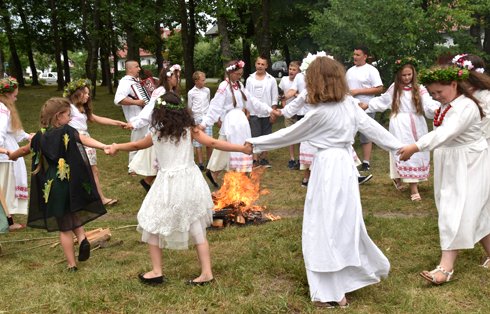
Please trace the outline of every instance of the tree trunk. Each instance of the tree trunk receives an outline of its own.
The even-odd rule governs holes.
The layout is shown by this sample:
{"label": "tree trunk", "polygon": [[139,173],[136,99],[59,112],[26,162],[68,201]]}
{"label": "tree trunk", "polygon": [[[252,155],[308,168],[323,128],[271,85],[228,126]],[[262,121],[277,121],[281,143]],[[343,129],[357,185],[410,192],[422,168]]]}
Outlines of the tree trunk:
{"label": "tree trunk", "polygon": [[290,51],[289,50],[289,46],[286,44],[284,44],[283,47],[283,51],[285,60],[287,64],[288,66],[292,60],[291,59]]}
{"label": "tree trunk", "polygon": [[29,64],[31,70],[32,76],[32,80],[31,85],[36,86],[40,85],[39,82],[37,70],[34,59],[33,55],[32,44],[33,39],[32,38],[32,32],[30,28],[25,14],[23,5],[19,5],[18,1],[16,7],[19,14],[24,31],[24,35],[26,40],[26,43],[25,41],[28,56]]}
{"label": "tree trunk", "polygon": [[[163,49],[164,43],[162,37],[160,26],[161,22],[160,20],[156,20],[154,24],[154,30],[157,42],[155,52],[156,62],[158,70],[158,74],[159,74],[163,67]],[[164,0],[157,0],[155,3],[156,13],[161,8],[162,8],[164,4]]]}
{"label": "tree trunk", "polygon": [[100,6],[101,5],[100,0],[96,0],[94,3],[93,12],[92,11],[93,17],[93,25],[92,27],[93,31],[90,37],[91,47],[91,57],[89,61],[90,74],[89,78],[92,83],[92,98],[95,99],[96,95],[97,76],[97,72],[99,55],[99,48],[100,44],[99,35],[101,31]]}
{"label": "tree trunk", "polygon": [[103,81],[101,85],[103,85],[107,86],[109,94],[113,94],[113,91],[111,77],[110,69],[109,54],[109,50],[106,44],[103,44],[100,50],[101,54],[100,60],[101,58],[101,64]]}
{"label": "tree trunk", "polygon": [[470,35],[474,40],[475,46],[480,50],[482,50],[482,44],[481,31],[481,27],[482,19],[480,14],[473,14],[473,18],[476,20],[475,24],[470,26],[470,30],[469,31]]}
{"label": "tree trunk", "polygon": [[[220,37],[221,58],[223,62],[223,64],[225,64],[232,59],[231,45],[228,32],[228,22],[226,16],[222,14],[218,14],[217,19],[218,32]],[[220,4],[223,6],[226,4]]]}
{"label": "tree trunk", "polygon": [[5,73],[5,70],[3,66],[5,62],[5,58],[4,53],[2,48],[0,46],[0,77],[3,77]]}
{"label": "tree trunk", "polygon": [[64,86],[63,73],[63,67],[61,59],[61,42],[59,37],[58,28],[58,20],[56,4],[56,0],[50,0],[49,2],[51,10],[51,27],[53,31],[53,39],[55,50],[55,57],[57,69],[57,81],[58,91],[62,91]]}
{"label": "tree trunk", "polygon": [[[184,71],[186,82],[186,91],[188,91],[192,88],[193,84],[192,75],[194,71],[194,57],[195,35],[196,31],[195,12],[195,4],[194,0],[186,0],[179,0],[179,11],[181,26],[181,32],[184,56]],[[186,5],[186,1],[187,1],[188,5],[188,11]]]}
{"label": "tree trunk", "polygon": [[10,74],[16,78],[18,82],[20,87],[24,87],[25,85],[23,74],[22,66],[18,55],[16,46],[13,32],[11,26],[10,15],[8,11],[4,1],[0,0],[0,12],[5,28],[5,32],[8,40],[11,56],[12,62],[12,66],[13,72],[12,70]]}
{"label": "tree trunk", "polygon": [[[483,47],[483,51],[488,55],[490,55],[490,14],[487,14],[485,17],[484,39]],[[488,64],[487,67],[488,69]]]}
{"label": "tree trunk", "polygon": [[71,81],[71,77],[69,60],[68,51],[68,45],[66,37],[66,29],[63,27],[62,43],[63,63],[63,64],[65,83],[67,83]]}
{"label": "tree trunk", "polygon": [[139,42],[137,39],[137,37],[133,28],[129,23],[125,28],[127,36],[126,42],[127,46],[127,56],[126,60],[134,60],[140,63],[139,46]]}
{"label": "tree trunk", "polygon": [[260,17],[256,25],[255,34],[258,35],[256,38],[259,55],[266,58],[268,62],[268,69],[269,73],[271,69],[271,59],[270,55],[271,49],[270,26],[270,0],[261,0]]}

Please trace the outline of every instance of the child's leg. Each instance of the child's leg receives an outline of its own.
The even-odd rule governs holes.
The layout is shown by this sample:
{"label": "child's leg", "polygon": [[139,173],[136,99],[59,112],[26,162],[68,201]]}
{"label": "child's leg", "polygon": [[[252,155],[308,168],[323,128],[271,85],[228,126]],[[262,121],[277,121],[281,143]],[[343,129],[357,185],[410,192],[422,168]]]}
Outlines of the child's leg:
{"label": "child's leg", "polygon": [[211,147],[206,146],[206,152],[207,160],[208,162],[210,158],[213,150],[213,148]]}
{"label": "child's leg", "polygon": [[162,249],[157,245],[148,244],[149,249],[149,253],[152,264],[152,271],[148,272],[143,275],[143,277],[148,279],[162,276]]}
{"label": "child's leg", "polygon": [[487,257],[490,257],[490,234],[480,240],[480,242],[484,249],[487,255]]}
{"label": "child's leg", "polygon": [[294,146],[296,145],[291,145],[290,144],[289,149],[290,160],[294,160],[293,161],[295,160],[294,155]]}
{"label": "child's leg", "polygon": [[409,186],[411,195],[417,194],[419,193],[418,188],[418,183],[409,183]]}
{"label": "child's leg", "polygon": [[103,204],[107,203],[109,200],[109,199],[105,197],[102,191],[99,178],[99,173],[98,168],[96,165],[92,165],[91,167],[94,178],[95,184],[100,197]]}
{"label": "child's leg", "polygon": [[[448,272],[452,272],[454,268],[455,261],[458,254],[458,250],[443,250],[442,253],[441,259],[439,264],[444,270]],[[447,276],[441,272],[436,272],[434,275],[435,280],[438,282],[444,282],[447,278]]]}
{"label": "child's leg", "polygon": [[199,244],[196,245],[197,255],[198,253],[198,259],[200,263],[201,269],[201,275],[193,280],[195,282],[203,282],[208,281],[214,278],[212,273],[211,264],[210,252],[209,248],[209,244],[207,240],[206,239],[203,243]]}
{"label": "child's leg", "polygon": [[197,147],[196,150],[197,151],[198,163],[201,164],[203,163],[203,158],[202,147]]}
{"label": "child's leg", "polygon": [[68,267],[72,267],[76,266],[75,256],[74,249],[72,232],[70,231],[60,231],[60,241],[65,257],[67,261]]}

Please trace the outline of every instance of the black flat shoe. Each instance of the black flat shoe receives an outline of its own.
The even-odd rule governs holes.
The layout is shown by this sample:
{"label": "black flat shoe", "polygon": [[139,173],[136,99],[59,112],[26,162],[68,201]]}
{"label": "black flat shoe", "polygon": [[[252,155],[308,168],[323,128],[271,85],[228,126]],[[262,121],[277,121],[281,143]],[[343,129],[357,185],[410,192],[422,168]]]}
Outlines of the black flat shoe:
{"label": "black flat shoe", "polygon": [[78,270],[77,266],[71,266],[73,267],[68,267],[67,270],[67,272],[76,272]]}
{"label": "black flat shoe", "polygon": [[147,193],[150,190],[151,186],[151,185],[147,183],[144,179],[142,179],[139,181],[140,183],[146,191]]}
{"label": "black flat shoe", "polygon": [[192,280],[192,279],[187,281],[186,284],[192,286],[203,286],[208,285],[214,281],[214,277],[213,279],[211,279],[207,281],[197,282]]}
{"label": "black flat shoe", "polygon": [[219,188],[219,184],[215,181],[212,175],[210,170],[207,170],[206,172],[206,176],[215,188]]}
{"label": "black flat shoe", "polygon": [[91,247],[89,242],[86,237],[80,244],[79,249],[78,261],[85,261],[89,259],[90,255],[90,251]]}
{"label": "black flat shoe", "polygon": [[158,285],[163,284],[166,280],[167,279],[163,276],[161,276],[150,278],[146,278],[144,277],[144,273],[140,273],[139,275],[138,273],[138,277],[141,282],[148,285]]}

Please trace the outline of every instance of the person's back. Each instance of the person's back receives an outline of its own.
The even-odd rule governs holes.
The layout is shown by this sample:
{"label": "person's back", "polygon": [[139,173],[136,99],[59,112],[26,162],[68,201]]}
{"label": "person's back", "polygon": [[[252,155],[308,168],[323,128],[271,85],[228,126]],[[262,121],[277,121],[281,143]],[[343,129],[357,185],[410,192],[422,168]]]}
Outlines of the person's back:
{"label": "person's back", "polygon": [[156,133],[152,133],[153,144],[159,167],[161,171],[168,171],[184,169],[195,165],[194,160],[193,147],[191,141],[191,129],[188,127],[186,134],[182,136],[178,142],[172,139],[162,137],[159,141]]}

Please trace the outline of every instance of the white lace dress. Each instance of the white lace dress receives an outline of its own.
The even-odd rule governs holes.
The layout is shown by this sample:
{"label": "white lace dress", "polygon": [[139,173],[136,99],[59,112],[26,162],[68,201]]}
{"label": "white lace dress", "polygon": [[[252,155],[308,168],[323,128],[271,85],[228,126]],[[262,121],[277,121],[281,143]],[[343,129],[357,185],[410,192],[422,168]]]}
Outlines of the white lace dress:
{"label": "white lace dress", "polygon": [[138,224],[137,228],[142,234],[142,241],[153,245],[157,245],[161,248],[180,249],[187,249],[190,244],[201,244],[206,238],[206,228],[212,224],[213,205],[210,190],[194,160],[190,129],[186,135],[182,137],[178,143],[171,142],[164,138],[159,141],[156,134],[152,133],[154,148],[160,168],[153,184],[142,204],[137,216]]}

